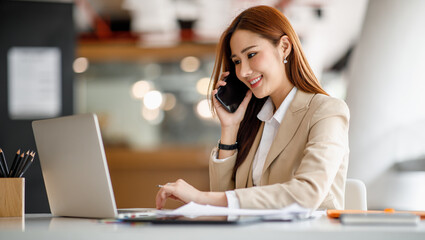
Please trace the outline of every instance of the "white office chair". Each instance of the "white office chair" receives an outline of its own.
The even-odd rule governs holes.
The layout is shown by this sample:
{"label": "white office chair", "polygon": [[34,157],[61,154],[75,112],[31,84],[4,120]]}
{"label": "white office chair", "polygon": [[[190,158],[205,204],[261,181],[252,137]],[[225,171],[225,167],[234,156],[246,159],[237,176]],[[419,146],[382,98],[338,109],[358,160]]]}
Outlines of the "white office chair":
{"label": "white office chair", "polygon": [[345,209],[352,210],[367,210],[367,192],[365,184],[360,180],[356,179],[347,179],[346,181],[345,196]]}

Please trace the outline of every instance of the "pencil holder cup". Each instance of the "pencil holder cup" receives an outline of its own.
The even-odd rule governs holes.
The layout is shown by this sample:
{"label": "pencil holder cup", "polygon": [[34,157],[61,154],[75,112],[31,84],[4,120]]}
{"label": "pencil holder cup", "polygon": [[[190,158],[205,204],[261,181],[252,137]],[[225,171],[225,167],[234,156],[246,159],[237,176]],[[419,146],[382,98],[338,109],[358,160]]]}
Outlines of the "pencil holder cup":
{"label": "pencil holder cup", "polygon": [[24,216],[25,202],[25,178],[0,178],[0,217],[20,217]]}

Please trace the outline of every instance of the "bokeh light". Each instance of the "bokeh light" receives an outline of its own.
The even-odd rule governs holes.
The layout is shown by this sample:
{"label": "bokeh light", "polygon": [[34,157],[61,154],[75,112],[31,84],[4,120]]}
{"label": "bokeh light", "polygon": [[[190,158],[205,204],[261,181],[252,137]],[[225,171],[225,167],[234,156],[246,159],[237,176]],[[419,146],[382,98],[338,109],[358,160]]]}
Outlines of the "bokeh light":
{"label": "bokeh light", "polygon": [[188,72],[194,72],[198,70],[200,66],[200,60],[196,57],[192,56],[188,56],[188,57],[183,58],[181,62],[180,61],[180,66],[183,71]]}
{"label": "bokeh light", "polygon": [[162,105],[163,99],[162,95],[159,91],[153,90],[155,91],[149,91],[149,92],[145,94],[143,101],[144,105],[147,109],[157,109]]}
{"label": "bokeh light", "polygon": [[162,109],[166,111],[169,111],[173,109],[176,105],[177,100],[176,99],[175,95],[170,93],[165,93],[167,94],[163,94],[163,102]]}
{"label": "bokeh light", "polygon": [[206,119],[210,119],[212,118],[212,114],[210,110],[208,100],[206,99],[199,101],[196,107],[196,111],[198,115],[202,118]]}
{"label": "bokeh light", "polygon": [[199,80],[198,81],[196,85],[197,92],[202,95],[207,95],[208,91],[209,81],[210,83],[210,78],[202,78]]}
{"label": "bokeh light", "polygon": [[154,125],[158,125],[159,124],[163,121],[164,117],[164,113],[161,109],[157,108],[155,109],[151,109],[143,108],[142,110],[142,114],[143,118],[147,120],[150,124]]}
{"label": "bokeh light", "polygon": [[80,58],[75,59],[73,65],[73,69],[75,73],[81,73],[85,72],[88,68],[89,66],[89,62],[87,58],[83,57],[78,57]]}
{"label": "bokeh light", "polygon": [[131,92],[132,97],[138,99],[142,99],[151,89],[152,91],[152,86],[149,82],[144,80],[140,80],[132,85]]}

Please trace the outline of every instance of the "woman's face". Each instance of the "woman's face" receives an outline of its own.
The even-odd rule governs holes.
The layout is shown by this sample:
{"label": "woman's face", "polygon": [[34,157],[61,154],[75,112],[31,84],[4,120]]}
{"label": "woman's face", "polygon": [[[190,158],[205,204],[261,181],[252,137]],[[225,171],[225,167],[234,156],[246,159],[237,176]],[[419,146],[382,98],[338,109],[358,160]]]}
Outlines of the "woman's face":
{"label": "woman's face", "polygon": [[283,63],[284,55],[284,50],[280,43],[276,46],[266,39],[253,32],[246,30],[236,30],[233,34],[230,40],[231,56],[231,60],[235,65],[235,69],[237,77],[252,90],[253,94],[258,98],[263,98],[269,96],[273,97],[274,95],[278,96],[282,94],[288,87],[289,82],[286,77],[285,72],[285,68]]}

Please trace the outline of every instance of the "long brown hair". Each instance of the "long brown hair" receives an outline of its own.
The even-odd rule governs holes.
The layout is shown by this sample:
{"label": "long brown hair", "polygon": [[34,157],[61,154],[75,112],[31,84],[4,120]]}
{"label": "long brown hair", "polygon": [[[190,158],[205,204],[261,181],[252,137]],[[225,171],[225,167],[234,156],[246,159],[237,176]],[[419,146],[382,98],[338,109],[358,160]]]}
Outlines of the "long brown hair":
{"label": "long brown hair", "polygon": [[[259,35],[264,38],[270,40],[273,44],[277,46],[282,36],[287,35],[292,45],[292,50],[287,58],[288,62],[285,67],[286,72],[290,82],[300,90],[310,93],[320,93],[328,95],[322,88],[309,65],[301,47],[300,40],[286,17],[279,11],[273,7],[263,6],[257,6],[245,10],[236,17],[230,25],[223,33],[218,44],[215,64],[209,88],[209,95],[211,106],[212,106],[213,97],[211,93],[219,79],[222,72],[227,71],[234,71],[235,67],[230,58],[231,54],[230,44],[230,40],[233,34],[237,30],[248,30]],[[239,128],[237,136],[238,148],[238,152],[235,165],[233,171],[234,178],[238,168],[246,158],[255,139],[257,133],[261,125],[261,121],[256,117],[267,98],[259,99],[253,95]],[[214,108],[212,108],[213,113],[215,114]]]}

